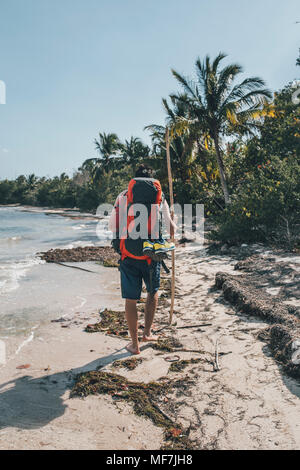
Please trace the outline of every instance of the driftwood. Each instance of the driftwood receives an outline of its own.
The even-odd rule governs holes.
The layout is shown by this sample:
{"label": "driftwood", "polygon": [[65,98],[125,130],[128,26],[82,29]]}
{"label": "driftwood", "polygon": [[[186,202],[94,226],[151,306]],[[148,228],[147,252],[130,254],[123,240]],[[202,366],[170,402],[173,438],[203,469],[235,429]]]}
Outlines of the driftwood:
{"label": "driftwood", "polygon": [[187,326],[177,327],[178,331],[180,329],[191,329],[193,328],[206,327],[214,325],[211,323],[202,323],[204,324],[193,325]]}
{"label": "driftwood", "polygon": [[[174,220],[174,204],[173,183],[171,166],[170,149],[170,140],[169,129],[167,126],[165,139],[166,141],[166,147],[167,163],[168,173],[169,191],[170,195],[171,215],[171,219]],[[175,251],[172,251],[172,268],[171,291],[171,302],[170,309],[169,324],[172,324],[173,315],[174,311],[175,295]],[[174,234],[171,238],[173,243],[175,241]]]}
{"label": "driftwood", "polygon": [[192,353],[205,354],[205,351],[197,350],[187,349],[183,348],[185,349],[176,349],[173,351],[178,352],[187,352]]}
{"label": "driftwood", "polygon": [[55,262],[57,261],[53,262],[55,264],[66,267],[76,269],[87,272],[96,274],[100,274],[99,273],[83,268],[80,267],[67,265],[60,262]]}

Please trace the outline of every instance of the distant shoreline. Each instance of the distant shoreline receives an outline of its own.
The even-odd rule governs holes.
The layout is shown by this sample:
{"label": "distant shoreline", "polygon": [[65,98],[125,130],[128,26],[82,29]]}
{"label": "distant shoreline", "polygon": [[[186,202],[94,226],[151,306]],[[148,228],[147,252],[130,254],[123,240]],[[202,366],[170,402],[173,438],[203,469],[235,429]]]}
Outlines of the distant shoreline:
{"label": "distant shoreline", "polygon": [[84,219],[99,220],[102,218],[92,213],[86,212],[82,212],[77,208],[58,208],[39,206],[35,206],[23,205],[19,203],[17,204],[3,204],[5,205],[0,204],[0,208],[12,208],[16,207],[21,208],[21,212],[42,213],[49,215],[59,215],[63,217],[67,217],[75,219]]}

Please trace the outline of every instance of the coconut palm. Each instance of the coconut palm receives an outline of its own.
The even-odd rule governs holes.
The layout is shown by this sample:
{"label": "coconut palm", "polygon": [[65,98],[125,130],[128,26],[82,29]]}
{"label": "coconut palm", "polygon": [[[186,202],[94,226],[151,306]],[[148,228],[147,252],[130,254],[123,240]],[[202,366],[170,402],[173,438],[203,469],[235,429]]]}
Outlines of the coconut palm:
{"label": "coconut palm", "polygon": [[29,190],[31,190],[35,189],[38,179],[37,178],[34,174],[30,174],[27,178],[27,183]]}
{"label": "coconut palm", "polygon": [[82,166],[84,168],[90,168],[92,176],[94,181],[98,181],[104,173],[106,173],[113,167],[112,160],[118,153],[121,147],[121,144],[118,137],[115,133],[111,133],[107,134],[103,133],[99,133],[99,140],[95,139],[96,150],[100,153],[100,158],[92,158],[85,160]]}
{"label": "coconut palm", "polygon": [[208,55],[202,63],[199,58],[196,62],[196,80],[191,80],[172,69],[173,75],[183,88],[184,93],[171,95],[172,102],[184,105],[188,112],[188,117],[177,117],[177,125],[185,125],[195,131],[200,132],[213,140],[215,149],[222,187],[226,204],[230,203],[230,199],[222,153],[222,138],[226,135],[235,133],[242,135],[254,132],[258,125],[257,119],[260,110],[272,96],[271,92],[265,88],[265,82],[258,77],[246,78],[241,83],[234,85],[234,80],[244,71],[239,64],[232,64],[221,69],[220,64],[227,55],[220,53],[212,62]]}
{"label": "coconut palm", "polygon": [[96,150],[98,150],[103,160],[107,162],[114,154],[115,156],[120,148],[120,142],[118,136],[114,133],[104,134],[106,133],[99,133],[99,140],[95,139]]}
{"label": "coconut palm", "polygon": [[136,166],[149,156],[150,150],[148,146],[143,144],[140,138],[135,137],[131,137],[131,138],[128,142],[126,139],[124,144],[122,144],[121,151],[123,158],[124,162],[129,164],[133,169],[135,173]]}
{"label": "coconut palm", "polygon": [[[167,125],[172,131],[172,138],[170,144],[171,159],[174,165],[174,176],[179,178],[184,183],[190,179],[191,175],[197,173],[201,174],[199,163],[207,174],[207,165],[206,158],[207,148],[205,148],[205,136],[201,134],[196,125],[185,126],[185,121],[189,115],[189,110],[186,100],[175,100],[171,97],[171,105],[165,97],[162,101],[163,107],[166,113],[166,121]],[[165,139],[166,127],[152,124],[144,128],[150,131],[153,144],[153,150],[154,154],[165,159]],[[180,130],[181,122],[184,129]]]}

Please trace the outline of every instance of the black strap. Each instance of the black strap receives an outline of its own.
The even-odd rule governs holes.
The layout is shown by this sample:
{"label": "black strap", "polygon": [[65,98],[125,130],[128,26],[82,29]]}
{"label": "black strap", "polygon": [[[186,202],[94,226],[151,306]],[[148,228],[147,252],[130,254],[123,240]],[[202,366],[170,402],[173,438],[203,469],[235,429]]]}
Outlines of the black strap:
{"label": "black strap", "polygon": [[163,268],[168,275],[170,272],[169,268],[167,267],[163,259],[161,262]]}

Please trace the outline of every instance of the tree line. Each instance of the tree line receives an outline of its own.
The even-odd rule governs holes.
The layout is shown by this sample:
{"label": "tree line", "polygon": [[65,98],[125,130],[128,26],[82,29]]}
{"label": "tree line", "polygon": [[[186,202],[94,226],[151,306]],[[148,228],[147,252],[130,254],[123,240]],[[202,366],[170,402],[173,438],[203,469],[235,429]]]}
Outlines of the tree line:
{"label": "tree line", "polygon": [[94,211],[101,202],[113,203],[118,193],[124,189],[140,163],[147,163],[154,167],[166,193],[168,193],[165,139],[166,126],[170,128],[171,142],[170,149],[173,173],[175,198],[177,203],[204,203],[207,217],[211,219],[215,226],[212,236],[229,244],[255,241],[274,242],[291,247],[300,247],[300,106],[293,103],[292,96],[298,83],[290,83],[273,95],[261,77],[238,78],[244,71],[239,64],[224,65],[225,54],[221,53],[213,59],[208,56],[196,60],[193,77],[184,76],[172,69],[172,73],[179,86],[179,91],[162,100],[165,116],[165,125],[154,123],[145,127],[151,137],[151,146],[146,145],[140,138],[133,136],[123,143],[115,133],[100,133],[95,140],[96,156],[85,160],[72,177],[64,174],[54,178],[39,178],[34,175],[20,176],[12,181],[6,180],[0,181],[0,204],[18,203],[41,206],[62,207],[77,207],[83,210]]}

